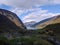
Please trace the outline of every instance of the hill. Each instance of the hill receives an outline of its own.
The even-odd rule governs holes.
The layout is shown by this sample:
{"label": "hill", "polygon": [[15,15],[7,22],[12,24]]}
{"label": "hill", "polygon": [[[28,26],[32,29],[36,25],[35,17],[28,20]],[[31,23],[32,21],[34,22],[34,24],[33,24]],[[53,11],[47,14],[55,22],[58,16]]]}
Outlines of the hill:
{"label": "hill", "polygon": [[13,35],[19,36],[20,34],[18,33],[23,33],[24,32],[26,28],[22,22],[17,16],[16,14],[6,10],[2,9],[0,9],[0,37],[2,35],[3,37],[3,35],[7,37],[12,37],[12,35],[15,36]]}
{"label": "hill", "polygon": [[60,23],[60,15],[59,15],[57,16],[56,16],[43,20],[33,25],[35,27],[40,29],[45,27],[46,26],[51,24]]}
{"label": "hill", "polygon": [[23,29],[25,29],[26,28],[22,22],[15,13],[12,12],[4,9],[0,9],[0,14],[5,16],[14,23],[19,27]]}
{"label": "hill", "polygon": [[31,22],[26,22],[23,24],[27,27],[29,27],[35,24],[37,22],[33,21],[29,21]]}

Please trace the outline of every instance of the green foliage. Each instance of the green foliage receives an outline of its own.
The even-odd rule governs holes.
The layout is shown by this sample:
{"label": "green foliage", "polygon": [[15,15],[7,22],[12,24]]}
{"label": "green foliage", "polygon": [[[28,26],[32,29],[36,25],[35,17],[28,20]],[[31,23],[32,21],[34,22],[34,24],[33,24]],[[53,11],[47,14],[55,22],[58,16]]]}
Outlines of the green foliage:
{"label": "green foliage", "polygon": [[8,45],[9,43],[8,39],[6,37],[0,36],[0,45]]}
{"label": "green foliage", "polygon": [[48,25],[44,28],[42,29],[46,31],[46,32],[53,31],[53,33],[49,33],[48,35],[52,35],[51,34],[56,36],[56,37],[60,42],[60,23],[58,23],[54,24]]}
{"label": "green foliage", "polygon": [[10,40],[10,45],[19,45],[17,44],[24,45],[53,45],[47,41],[40,38],[39,40],[39,38],[29,37],[28,38],[24,37],[19,37],[21,38],[18,38]]}
{"label": "green foliage", "polygon": [[44,30],[40,29],[36,30],[37,33],[43,34],[44,32]]}
{"label": "green foliage", "polygon": [[0,44],[3,45],[53,45],[47,41],[40,38],[32,37],[23,37],[25,36],[18,38],[8,39],[5,37],[1,36],[0,39]]}
{"label": "green foliage", "polygon": [[26,38],[22,37],[20,38],[18,38],[10,40],[10,44],[13,45],[15,45],[19,43],[22,45],[23,44],[24,45],[33,44],[33,42],[34,40],[30,38]]}
{"label": "green foliage", "polygon": [[56,23],[58,24],[52,24],[45,27],[44,30],[51,30],[55,32],[56,33],[60,33],[60,23]]}

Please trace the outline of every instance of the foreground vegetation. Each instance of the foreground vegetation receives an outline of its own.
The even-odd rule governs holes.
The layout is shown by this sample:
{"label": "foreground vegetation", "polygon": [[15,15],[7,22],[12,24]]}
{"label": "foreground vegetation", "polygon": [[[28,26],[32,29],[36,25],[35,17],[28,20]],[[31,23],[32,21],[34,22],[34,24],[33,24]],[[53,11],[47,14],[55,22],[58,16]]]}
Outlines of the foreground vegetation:
{"label": "foreground vegetation", "polygon": [[26,33],[22,33],[22,35],[18,37],[8,38],[4,36],[0,35],[0,45],[52,45],[52,43],[48,42],[48,41],[43,39],[42,37],[47,36],[42,33],[44,31],[39,29],[37,30],[27,30]]}
{"label": "foreground vegetation", "polygon": [[35,36],[31,37],[23,36],[18,38],[8,39],[5,37],[1,37],[0,35],[0,45],[52,45],[52,44],[45,40],[44,40],[41,38],[33,37]]}
{"label": "foreground vegetation", "polygon": [[[49,25],[47,26],[43,29],[31,30],[26,30],[23,34],[21,31],[20,35],[21,33],[21,36],[17,37],[16,36],[12,38],[8,38],[4,36],[0,35],[0,45],[53,45],[53,43],[51,43],[51,40],[47,40],[51,37],[54,38],[55,35],[55,37],[59,42],[60,40],[60,35],[59,37],[60,31],[60,27],[59,29],[60,24],[59,23],[57,24]],[[18,32],[18,34],[19,34],[19,33]],[[14,35],[14,34],[13,33],[13,35]]]}
{"label": "foreground vegetation", "polygon": [[[45,33],[47,33],[47,34],[52,36],[55,35],[58,40],[60,41],[60,23],[52,24],[45,27],[43,30],[47,31]],[[48,32],[48,33],[47,32]]]}

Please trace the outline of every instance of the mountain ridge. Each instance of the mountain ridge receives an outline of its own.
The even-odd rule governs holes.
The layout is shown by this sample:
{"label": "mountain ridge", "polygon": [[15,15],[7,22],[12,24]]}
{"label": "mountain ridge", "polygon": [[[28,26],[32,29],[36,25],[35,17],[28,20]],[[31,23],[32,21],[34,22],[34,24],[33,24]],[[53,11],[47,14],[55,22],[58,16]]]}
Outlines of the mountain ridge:
{"label": "mountain ridge", "polygon": [[12,12],[6,10],[0,9],[0,37],[1,35],[7,37],[7,38],[11,38],[15,36],[16,37],[18,37],[26,31],[26,28],[22,21],[18,18],[16,14]]}
{"label": "mountain ridge", "polygon": [[59,23],[60,23],[59,18],[60,20],[60,15],[56,15],[58,16],[53,16],[55,17],[48,18],[37,23],[31,26],[34,27],[42,28],[50,24]]}
{"label": "mountain ridge", "polygon": [[[11,11],[6,10],[4,9],[0,9],[0,14],[3,15],[4,15],[8,18],[18,26],[22,28],[22,29],[25,28],[26,28],[22,22],[16,14],[11,12]],[[21,23],[21,24],[20,25],[20,23]]]}

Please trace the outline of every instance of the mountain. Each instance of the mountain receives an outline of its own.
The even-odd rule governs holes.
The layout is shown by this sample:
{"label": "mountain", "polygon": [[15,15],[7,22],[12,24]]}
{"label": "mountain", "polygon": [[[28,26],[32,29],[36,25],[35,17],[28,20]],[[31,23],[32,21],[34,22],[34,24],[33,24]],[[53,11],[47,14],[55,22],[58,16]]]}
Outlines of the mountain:
{"label": "mountain", "polygon": [[[2,9],[0,9],[0,36],[3,32],[3,36],[4,34],[5,36],[8,35],[8,36],[11,35],[15,34],[19,35],[16,33],[20,32],[18,33],[22,33],[26,28],[24,24],[22,22],[17,16],[15,13],[13,13],[10,11]],[[6,34],[7,35],[5,35],[5,34]]]}
{"label": "mountain", "polygon": [[60,23],[57,23],[48,25],[46,27],[42,28],[47,31],[54,31],[54,33],[59,33],[60,35]]}
{"label": "mountain", "polygon": [[43,28],[46,26],[51,24],[60,23],[60,15],[59,15],[52,17],[41,21],[31,26],[33,27],[40,28],[38,29]]}
{"label": "mountain", "polygon": [[24,25],[25,25],[27,29],[36,29],[32,27],[31,26],[37,23],[35,21],[31,21],[29,22],[25,22]]}
{"label": "mountain", "polygon": [[23,24],[27,27],[29,27],[35,24],[37,22],[33,21],[29,21],[31,22],[26,22]]}
{"label": "mountain", "polygon": [[0,9],[0,14],[5,16],[14,23],[19,27],[23,29],[25,29],[26,28],[22,22],[15,13],[13,13],[10,11],[4,9]]}

